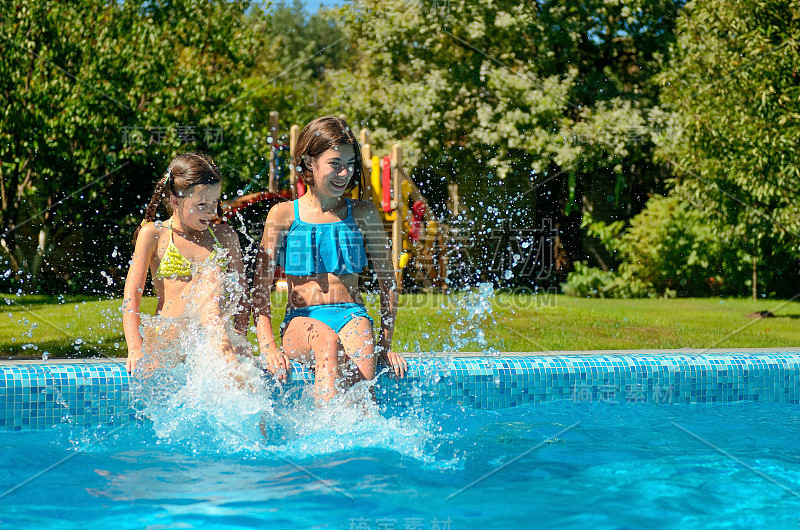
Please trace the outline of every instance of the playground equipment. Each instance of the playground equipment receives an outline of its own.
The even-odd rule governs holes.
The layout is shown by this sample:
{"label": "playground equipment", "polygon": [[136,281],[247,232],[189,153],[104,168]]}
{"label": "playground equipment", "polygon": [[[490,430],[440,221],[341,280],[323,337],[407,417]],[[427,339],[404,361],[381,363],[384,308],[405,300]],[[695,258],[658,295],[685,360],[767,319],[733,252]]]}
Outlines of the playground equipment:
{"label": "playground equipment", "polygon": [[[395,143],[390,155],[381,157],[372,155],[368,131],[362,130],[360,136],[362,151],[364,199],[372,201],[381,213],[385,229],[392,243],[392,259],[397,279],[398,289],[402,292],[406,288],[429,290],[447,290],[447,252],[445,247],[447,228],[434,216],[425,198],[414,183],[403,171],[401,146]],[[305,186],[292,163],[300,127],[293,124],[290,131],[287,157],[285,144],[272,142],[268,164],[244,190],[244,194],[225,204],[223,218],[228,221],[238,214],[243,214],[248,234],[260,234],[268,211],[277,202],[296,199],[305,193]],[[268,167],[269,173],[267,191],[246,194]],[[277,138],[277,112],[270,114],[272,137]],[[287,164],[289,172],[288,189],[279,190],[280,184],[286,183],[280,172],[286,169]],[[357,195],[354,189],[353,198]]]}
{"label": "playground equipment", "polygon": [[392,240],[392,257],[399,287],[402,291],[404,286],[422,289],[447,290],[447,253],[445,245],[446,227],[433,214],[426,199],[404,171],[402,163],[402,151],[399,144],[394,145],[390,156],[372,156],[367,130],[361,130],[361,137],[363,162],[366,174],[364,196],[375,204],[383,217],[384,225]]}

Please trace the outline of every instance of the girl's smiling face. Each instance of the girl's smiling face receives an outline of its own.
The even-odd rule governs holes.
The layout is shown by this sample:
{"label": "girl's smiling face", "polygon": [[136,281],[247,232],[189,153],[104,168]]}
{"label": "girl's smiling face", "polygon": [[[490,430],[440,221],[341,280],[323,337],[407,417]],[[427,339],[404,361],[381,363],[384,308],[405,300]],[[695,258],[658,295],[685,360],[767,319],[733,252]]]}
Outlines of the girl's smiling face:
{"label": "girl's smiling face", "polygon": [[324,151],[313,164],[313,174],[315,191],[334,196],[341,196],[345,191],[353,176],[355,164],[355,151],[353,145],[345,144]]}
{"label": "girl's smiling face", "polygon": [[197,185],[191,188],[189,194],[185,197],[181,198],[172,196],[171,199],[174,211],[177,214],[183,228],[199,231],[202,231],[207,229],[212,219],[216,216],[221,192],[221,183],[207,184]]}

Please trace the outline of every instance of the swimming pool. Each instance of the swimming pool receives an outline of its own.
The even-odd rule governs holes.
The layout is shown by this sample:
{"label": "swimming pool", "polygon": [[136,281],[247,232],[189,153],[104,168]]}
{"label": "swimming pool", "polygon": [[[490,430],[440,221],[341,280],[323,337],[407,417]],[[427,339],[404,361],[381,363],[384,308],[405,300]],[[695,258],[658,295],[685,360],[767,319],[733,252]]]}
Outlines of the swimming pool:
{"label": "swimming pool", "polygon": [[767,351],[598,355],[411,358],[411,378],[399,383],[382,378],[377,389],[379,405],[370,416],[343,408],[317,411],[298,396],[311,380],[309,372],[297,369],[293,383],[274,399],[272,439],[265,440],[248,420],[216,432],[205,422],[166,435],[156,422],[133,419],[127,378],[119,362],[0,364],[0,411],[5,410],[0,439],[2,523],[13,527],[234,528],[265,526],[280,528],[477,528],[498,527],[685,528],[732,527],[797,528],[800,521],[800,351]]}

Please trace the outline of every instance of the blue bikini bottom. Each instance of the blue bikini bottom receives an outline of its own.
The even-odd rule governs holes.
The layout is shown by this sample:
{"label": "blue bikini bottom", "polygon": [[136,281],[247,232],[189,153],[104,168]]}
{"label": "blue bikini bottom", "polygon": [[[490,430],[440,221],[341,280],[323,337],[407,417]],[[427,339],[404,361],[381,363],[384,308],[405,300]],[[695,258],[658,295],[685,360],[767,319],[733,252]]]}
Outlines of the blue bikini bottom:
{"label": "blue bikini bottom", "polygon": [[337,333],[352,319],[358,317],[366,317],[373,326],[374,322],[367,312],[364,306],[356,303],[342,303],[340,304],[327,304],[288,309],[284,320],[280,326],[281,335],[282,337],[291,320],[296,317],[306,317],[315,319],[325,324]]}

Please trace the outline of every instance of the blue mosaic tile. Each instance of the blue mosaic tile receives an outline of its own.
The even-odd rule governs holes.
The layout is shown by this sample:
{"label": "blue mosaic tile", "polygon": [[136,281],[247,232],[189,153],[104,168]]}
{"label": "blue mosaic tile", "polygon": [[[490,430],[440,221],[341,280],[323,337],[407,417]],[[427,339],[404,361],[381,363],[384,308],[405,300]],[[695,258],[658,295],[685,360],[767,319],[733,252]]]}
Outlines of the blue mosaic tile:
{"label": "blue mosaic tile", "polygon": [[[438,399],[488,409],[559,400],[673,404],[680,403],[727,403],[740,401],[800,403],[800,357],[799,353],[761,353],[749,355],[687,354],[659,355],[480,358],[410,358],[408,377],[399,382],[384,377],[378,382],[379,395],[403,404]],[[77,425],[135,420],[135,413],[130,406],[130,383],[122,363],[121,362],[62,364],[57,362],[37,365],[0,363],[0,429],[15,431],[44,428],[67,421]],[[282,391],[289,392],[313,384],[314,376],[306,367],[295,364],[290,379]]]}

